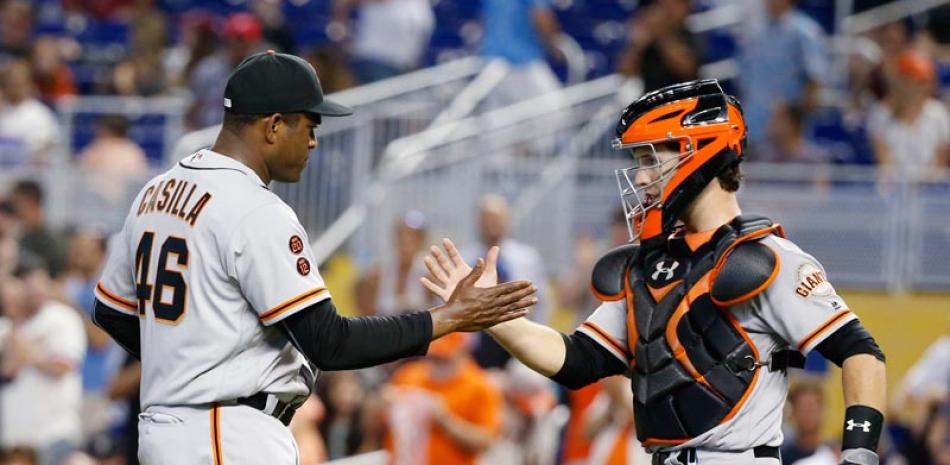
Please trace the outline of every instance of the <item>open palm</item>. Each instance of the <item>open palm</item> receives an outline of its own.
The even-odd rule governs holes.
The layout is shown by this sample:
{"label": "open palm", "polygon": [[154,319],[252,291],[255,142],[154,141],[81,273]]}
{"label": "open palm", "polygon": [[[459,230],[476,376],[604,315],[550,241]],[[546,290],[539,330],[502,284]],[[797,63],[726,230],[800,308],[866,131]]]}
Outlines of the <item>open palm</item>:
{"label": "open palm", "polygon": [[[430,249],[430,255],[424,258],[424,262],[429,272],[428,276],[421,278],[422,285],[445,301],[449,301],[459,282],[471,272],[472,268],[462,258],[458,250],[452,241],[446,237],[443,241],[444,253],[441,247],[433,245]],[[498,283],[497,264],[499,248],[495,246],[490,248],[485,258],[485,268],[479,279],[475,282],[475,286],[483,288],[492,287]]]}

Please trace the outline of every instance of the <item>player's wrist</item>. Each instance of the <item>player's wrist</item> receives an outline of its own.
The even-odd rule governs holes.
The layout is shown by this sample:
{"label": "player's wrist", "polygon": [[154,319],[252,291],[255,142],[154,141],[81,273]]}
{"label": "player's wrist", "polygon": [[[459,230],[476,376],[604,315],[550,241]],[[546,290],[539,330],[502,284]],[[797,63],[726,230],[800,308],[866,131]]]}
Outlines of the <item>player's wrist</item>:
{"label": "player's wrist", "polygon": [[452,304],[448,302],[429,309],[429,313],[432,323],[432,340],[436,339],[453,332],[457,331],[458,325],[457,319],[452,317],[452,312],[450,307]]}
{"label": "player's wrist", "polygon": [[878,465],[878,458],[876,452],[884,421],[884,415],[875,408],[864,405],[853,405],[847,408],[845,415],[845,422],[843,426],[842,447],[842,463],[857,465]]}

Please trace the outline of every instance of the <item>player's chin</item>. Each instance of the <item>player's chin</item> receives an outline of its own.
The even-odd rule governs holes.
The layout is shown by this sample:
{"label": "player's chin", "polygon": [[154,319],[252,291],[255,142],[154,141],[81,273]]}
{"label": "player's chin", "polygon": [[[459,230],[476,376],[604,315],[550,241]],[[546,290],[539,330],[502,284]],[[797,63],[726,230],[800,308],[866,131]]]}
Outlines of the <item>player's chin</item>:
{"label": "player's chin", "polygon": [[274,180],[279,182],[290,183],[296,183],[301,179],[302,173],[305,167],[305,164],[299,167],[291,167],[286,170],[278,176],[274,176]]}

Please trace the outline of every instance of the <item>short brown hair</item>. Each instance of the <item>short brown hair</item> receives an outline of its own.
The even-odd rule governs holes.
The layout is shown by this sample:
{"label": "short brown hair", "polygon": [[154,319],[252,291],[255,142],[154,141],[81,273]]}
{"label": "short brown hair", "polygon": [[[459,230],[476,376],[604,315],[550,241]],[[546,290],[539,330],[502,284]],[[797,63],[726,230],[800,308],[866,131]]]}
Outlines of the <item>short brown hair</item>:
{"label": "short brown hair", "polygon": [[735,192],[739,189],[741,181],[743,177],[741,170],[738,163],[734,163],[721,171],[717,176],[720,184],[725,191],[730,192]]}

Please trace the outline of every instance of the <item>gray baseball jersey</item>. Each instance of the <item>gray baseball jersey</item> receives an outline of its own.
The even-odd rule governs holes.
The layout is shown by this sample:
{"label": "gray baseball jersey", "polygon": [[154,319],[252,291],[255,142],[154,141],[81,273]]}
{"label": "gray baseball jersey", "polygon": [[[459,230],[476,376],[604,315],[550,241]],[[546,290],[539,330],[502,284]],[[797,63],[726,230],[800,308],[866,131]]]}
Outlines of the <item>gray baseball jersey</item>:
{"label": "gray baseball jersey", "polygon": [[98,300],[116,310],[140,318],[142,365],[141,399],[143,410],[151,406],[197,405],[229,401],[263,391],[287,398],[309,394],[315,374],[301,355],[273,325],[303,308],[330,297],[310,252],[307,235],[293,211],[269,189],[250,168],[231,158],[203,149],[149,182],[138,195],[113,246],[96,293]]}
{"label": "gray baseball jersey", "polygon": [[[788,240],[771,234],[760,242],[775,250],[781,267],[776,278],[766,290],[752,299],[732,306],[730,310],[764,358],[774,350],[790,347],[806,354],[836,330],[856,318],[826,278],[825,271],[819,262]],[[763,445],[780,446],[783,439],[781,428],[783,407],[788,387],[787,375],[780,371],[772,372],[767,369],[760,369],[753,389],[734,417],[690,441],[671,449],[691,447],[728,451],[744,450]],[[624,301],[602,302],[597,309],[578,329],[625,363],[632,362],[627,326],[628,316]]]}

